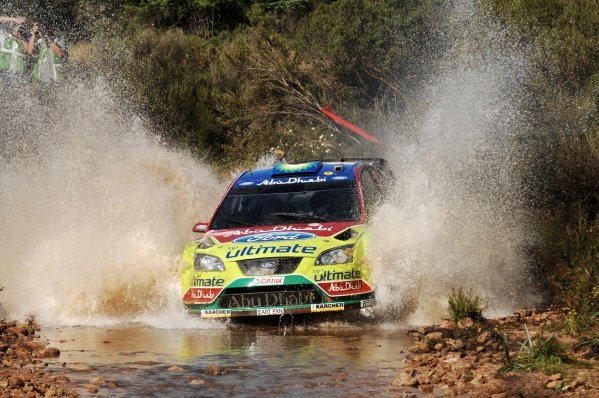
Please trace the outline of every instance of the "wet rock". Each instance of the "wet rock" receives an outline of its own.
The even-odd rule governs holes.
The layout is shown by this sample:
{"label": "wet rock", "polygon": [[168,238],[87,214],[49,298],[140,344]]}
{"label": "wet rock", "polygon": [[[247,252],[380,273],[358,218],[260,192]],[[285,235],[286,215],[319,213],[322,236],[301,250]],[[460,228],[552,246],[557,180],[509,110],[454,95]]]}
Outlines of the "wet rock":
{"label": "wet rock", "polygon": [[110,380],[106,382],[106,387],[112,389],[119,387],[118,383],[112,380]]}
{"label": "wet rock", "polygon": [[533,312],[532,309],[521,309],[515,312],[519,317],[523,317],[524,318],[532,316]]}
{"label": "wet rock", "polygon": [[174,365],[170,367],[166,370],[171,371],[181,371],[185,370],[181,367],[177,365]]}
{"label": "wet rock", "polygon": [[503,381],[496,379],[490,379],[485,385],[485,387],[488,393],[492,395],[492,394],[496,394],[504,392],[506,388],[505,384]]}
{"label": "wet rock", "polygon": [[217,366],[218,365],[211,365],[206,369],[205,374],[214,376],[221,375],[227,372],[226,371],[226,370]]}
{"label": "wet rock", "polygon": [[40,356],[42,358],[56,358],[60,356],[60,351],[58,348],[52,347],[46,347],[42,352]]}
{"label": "wet rock", "polygon": [[444,321],[439,327],[443,329],[445,329],[452,330],[457,328],[457,324],[455,322],[449,321]]}
{"label": "wet rock", "polygon": [[557,373],[550,376],[549,375],[548,381],[555,381],[560,380],[562,379],[562,375],[561,373]]}
{"label": "wet rock", "polygon": [[21,377],[13,376],[14,377],[10,377],[8,381],[8,385],[13,389],[17,388],[21,388],[25,386],[25,382],[24,381]]}
{"label": "wet rock", "polygon": [[54,382],[59,383],[70,383],[71,381],[72,380],[68,377],[63,375],[60,375],[53,378]]}
{"label": "wet rock", "polygon": [[476,342],[480,344],[484,344],[491,340],[492,336],[492,334],[490,331],[486,331],[482,333],[476,338]]}
{"label": "wet rock", "polygon": [[458,351],[463,349],[464,347],[464,343],[462,340],[458,339],[454,340],[455,339],[447,339],[446,338],[445,343],[447,347],[450,351]]}
{"label": "wet rock", "polygon": [[425,353],[430,351],[430,349],[427,343],[423,341],[422,341],[408,348],[408,352],[409,351],[414,353],[423,352]]}
{"label": "wet rock", "polygon": [[427,385],[419,385],[418,388],[420,392],[427,393],[432,393],[433,391],[433,385],[429,384],[425,384]]}
{"label": "wet rock", "polygon": [[394,386],[417,386],[419,382],[418,381],[415,377],[413,377],[409,374],[402,372],[396,376],[392,382],[393,387]]}
{"label": "wet rock", "polygon": [[194,379],[190,381],[189,384],[194,385],[203,385],[207,383],[205,380],[201,379]]}
{"label": "wet rock", "polygon": [[89,382],[89,384],[92,384],[100,386],[104,384],[105,384],[105,380],[101,377],[94,377],[96,378],[92,378]]}
{"label": "wet rock", "polygon": [[97,385],[93,384],[87,384],[83,387],[87,390],[86,391],[93,394],[98,393],[99,389]]}
{"label": "wet rock", "polygon": [[151,366],[160,364],[159,362],[153,361],[135,361],[134,364],[139,365],[147,366]]}
{"label": "wet rock", "polygon": [[474,325],[474,321],[472,318],[468,317],[467,317],[459,320],[457,325],[459,329],[467,329],[473,326]]}
{"label": "wet rock", "polygon": [[584,378],[580,377],[578,377],[570,384],[572,388],[576,388],[585,384],[585,382]]}
{"label": "wet rock", "polygon": [[444,385],[440,387],[440,388],[444,395],[445,396],[450,397],[454,397],[458,395],[458,392],[454,389],[447,385]]}
{"label": "wet rock", "polygon": [[425,335],[425,339],[430,340],[441,340],[443,337],[443,333],[441,332],[432,332]]}
{"label": "wet rock", "polygon": [[94,369],[90,366],[85,364],[74,364],[68,366],[67,369],[74,372],[90,372]]}
{"label": "wet rock", "polygon": [[561,387],[561,382],[557,380],[553,380],[555,381],[550,381],[544,386],[548,389],[560,389]]}

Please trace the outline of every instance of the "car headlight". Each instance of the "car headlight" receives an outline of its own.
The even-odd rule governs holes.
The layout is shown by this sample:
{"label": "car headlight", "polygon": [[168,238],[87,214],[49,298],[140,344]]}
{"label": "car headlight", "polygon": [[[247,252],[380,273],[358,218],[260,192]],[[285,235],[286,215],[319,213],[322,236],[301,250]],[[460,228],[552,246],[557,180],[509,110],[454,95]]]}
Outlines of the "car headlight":
{"label": "car headlight", "polygon": [[328,265],[349,263],[353,261],[353,255],[354,245],[348,245],[325,251],[319,256],[316,261],[316,265]]}
{"label": "car headlight", "polygon": [[200,240],[197,248],[200,249],[207,249],[212,247],[216,244],[215,243],[210,237],[207,237]]}
{"label": "car headlight", "polygon": [[220,258],[204,254],[199,254],[199,253],[195,255],[194,262],[194,267],[196,271],[224,271],[225,267],[223,262]]}

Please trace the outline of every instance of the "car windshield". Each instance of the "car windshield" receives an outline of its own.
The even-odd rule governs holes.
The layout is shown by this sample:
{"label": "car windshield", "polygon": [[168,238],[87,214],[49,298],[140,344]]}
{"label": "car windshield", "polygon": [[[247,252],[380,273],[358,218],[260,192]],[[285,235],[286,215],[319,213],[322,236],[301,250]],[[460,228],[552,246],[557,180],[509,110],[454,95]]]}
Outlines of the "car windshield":
{"label": "car windshield", "polygon": [[333,183],[312,183],[277,185],[232,189],[228,194],[217,211],[210,229],[223,229],[250,226],[299,223],[355,221],[359,219],[359,203],[357,189],[353,182],[337,182]]}

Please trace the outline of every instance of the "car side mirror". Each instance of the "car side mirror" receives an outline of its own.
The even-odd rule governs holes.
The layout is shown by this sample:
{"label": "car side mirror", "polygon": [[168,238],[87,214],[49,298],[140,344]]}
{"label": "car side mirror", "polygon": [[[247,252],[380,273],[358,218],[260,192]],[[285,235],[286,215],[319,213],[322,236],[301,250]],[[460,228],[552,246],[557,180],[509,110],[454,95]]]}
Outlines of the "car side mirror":
{"label": "car side mirror", "polygon": [[208,224],[204,223],[198,223],[193,226],[192,231],[195,232],[200,233],[204,233],[208,231]]}

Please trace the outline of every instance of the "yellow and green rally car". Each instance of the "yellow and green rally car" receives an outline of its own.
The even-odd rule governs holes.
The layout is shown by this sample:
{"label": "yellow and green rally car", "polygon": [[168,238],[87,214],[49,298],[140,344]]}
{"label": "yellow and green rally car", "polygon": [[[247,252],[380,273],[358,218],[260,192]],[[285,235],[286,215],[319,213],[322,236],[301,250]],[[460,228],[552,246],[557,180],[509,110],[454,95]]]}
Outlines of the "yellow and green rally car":
{"label": "yellow and green rally car", "polygon": [[196,224],[192,230],[205,234],[186,247],[183,255],[184,265],[182,275],[182,300],[188,312],[207,318],[218,318],[242,316],[260,316],[337,311],[369,307],[375,304],[371,270],[366,257],[368,234],[367,220],[385,194],[393,178],[383,159],[346,159],[338,161],[315,161],[294,164],[278,163],[273,167],[244,172],[231,184],[209,223]]}

